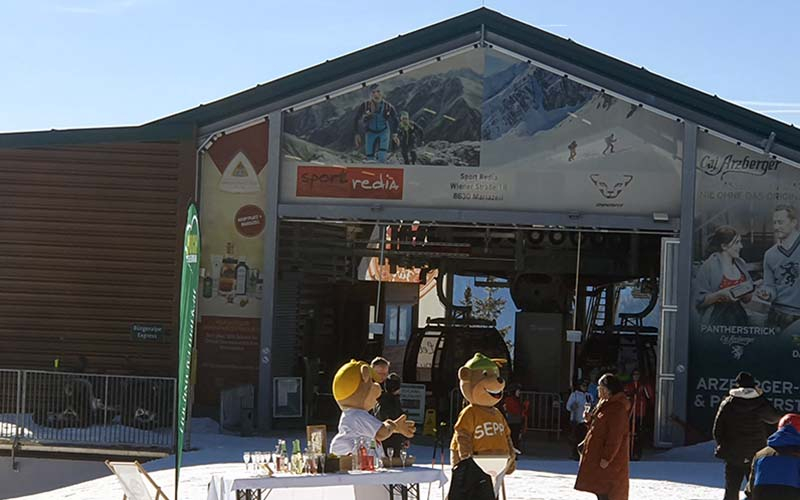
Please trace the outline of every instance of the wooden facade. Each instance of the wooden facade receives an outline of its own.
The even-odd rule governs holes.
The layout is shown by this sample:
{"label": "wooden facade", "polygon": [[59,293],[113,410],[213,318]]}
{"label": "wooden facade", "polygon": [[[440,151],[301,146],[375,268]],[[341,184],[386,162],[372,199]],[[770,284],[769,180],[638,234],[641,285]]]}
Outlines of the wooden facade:
{"label": "wooden facade", "polygon": [[[62,370],[144,375],[171,375],[175,370],[182,242],[186,208],[195,193],[196,159],[193,140],[166,142],[130,142],[20,149],[0,149],[0,346],[0,368],[53,369],[57,358]],[[132,334],[133,324],[162,326],[164,333],[159,340],[135,340]]]}

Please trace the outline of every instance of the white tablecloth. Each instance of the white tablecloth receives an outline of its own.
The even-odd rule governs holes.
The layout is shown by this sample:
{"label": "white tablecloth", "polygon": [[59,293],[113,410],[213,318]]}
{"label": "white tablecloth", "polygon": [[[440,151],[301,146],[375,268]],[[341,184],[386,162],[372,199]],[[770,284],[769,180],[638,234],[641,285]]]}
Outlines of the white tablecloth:
{"label": "white tablecloth", "polygon": [[271,477],[260,477],[251,472],[243,471],[239,474],[214,475],[209,483],[208,500],[236,500],[235,490],[294,488],[320,488],[346,486],[353,486],[356,498],[388,498],[388,494],[382,486],[393,484],[401,484],[438,483],[443,486],[448,480],[442,470],[417,466],[411,466],[404,469],[389,469],[373,472],[330,473],[319,475],[278,475]]}

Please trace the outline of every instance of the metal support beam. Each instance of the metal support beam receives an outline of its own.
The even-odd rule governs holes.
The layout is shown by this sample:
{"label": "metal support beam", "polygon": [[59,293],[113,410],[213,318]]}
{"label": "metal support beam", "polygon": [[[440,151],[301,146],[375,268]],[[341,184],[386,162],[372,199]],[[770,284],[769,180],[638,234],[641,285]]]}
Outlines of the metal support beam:
{"label": "metal support beam", "polygon": [[672,235],[678,232],[680,225],[680,219],[671,219],[665,222],[654,221],[652,217],[640,216],[594,214],[582,214],[577,217],[573,214],[544,212],[498,210],[469,210],[403,207],[377,205],[366,206],[350,205],[302,204],[280,204],[278,208],[280,218],[292,218],[316,220],[321,219],[349,221],[364,220],[373,221],[418,220],[424,223],[434,222],[461,223],[472,225],[486,224],[515,225],[530,228],[534,226],[552,226],[559,227],[563,230],[576,229],[587,231],[598,229],[619,230],[630,230]]}
{"label": "metal support beam", "polygon": [[282,112],[276,112],[269,115],[269,132],[267,137],[269,154],[267,166],[266,183],[264,246],[263,275],[263,293],[260,344],[257,411],[258,409],[258,426],[263,431],[272,429],[272,360],[274,355],[272,351],[273,337],[275,324],[276,286],[278,267],[278,230],[279,222],[278,209],[281,151],[280,143],[282,130]]}
{"label": "metal support beam", "polygon": [[[671,367],[675,377],[674,392],[675,414],[686,422],[688,390],[688,370],[690,334],[691,288],[694,232],[693,226],[695,207],[697,140],[698,126],[688,121],[684,128],[684,144],[682,174],[680,244],[679,242],[678,297],[677,330],[675,334],[675,366]],[[682,432],[677,432],[678,438],[682,437]],[[682,441],[674,444],[683,445]]]}

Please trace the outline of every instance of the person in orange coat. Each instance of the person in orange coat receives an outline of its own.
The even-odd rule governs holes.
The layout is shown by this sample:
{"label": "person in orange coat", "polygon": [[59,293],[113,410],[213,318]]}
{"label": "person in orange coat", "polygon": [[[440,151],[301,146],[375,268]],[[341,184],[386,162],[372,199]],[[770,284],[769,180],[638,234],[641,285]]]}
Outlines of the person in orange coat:
{"label": "person in orange coat", "polygon": [[629,488],[629,418],[630,403],[624,392],[622,383],[615,375],[608,373],[600,378],[598,391],[599,403],[586,417],[589,428],[586,438],[580,446],[582,454],[575,486],[576,490],[594,493],[599,500],[628,500]]}

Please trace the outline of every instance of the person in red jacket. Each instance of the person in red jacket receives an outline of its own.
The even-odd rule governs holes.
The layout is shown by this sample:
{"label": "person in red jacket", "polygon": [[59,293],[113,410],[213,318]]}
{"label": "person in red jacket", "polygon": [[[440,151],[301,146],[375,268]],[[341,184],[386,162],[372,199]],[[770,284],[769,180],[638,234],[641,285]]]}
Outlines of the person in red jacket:
{"label": "person in red jacket", "polygon": [[654,391],[652,386],[648,383],[641,380],[641,372],[636,368],[632,373],[632,381],[625,386],[625,393],[629,399],[632,405],[631,412],[631,419],[633,446],[632,444],[631,455],[632,460],[640,460],[642,453],[642,442],[647,430],[647,418],[651,407],[654,401]]}
{"label": "person in red jacket", "polygon": [[511,432],[512,442],[516,450],[521,450],[521,433],[523,421],[523,405],[520,397],[521,389],[520,384],[513,384],[510,388],[503,401],[504,412]]}

